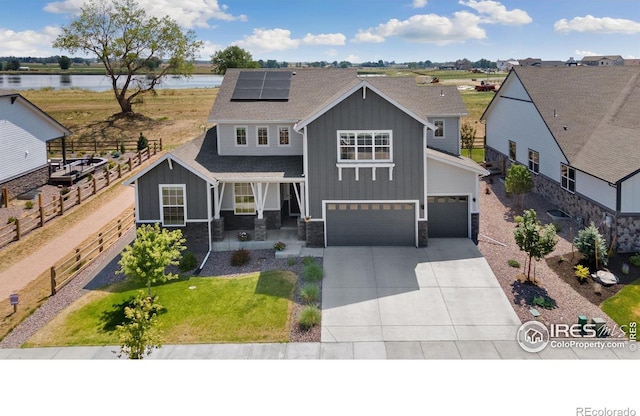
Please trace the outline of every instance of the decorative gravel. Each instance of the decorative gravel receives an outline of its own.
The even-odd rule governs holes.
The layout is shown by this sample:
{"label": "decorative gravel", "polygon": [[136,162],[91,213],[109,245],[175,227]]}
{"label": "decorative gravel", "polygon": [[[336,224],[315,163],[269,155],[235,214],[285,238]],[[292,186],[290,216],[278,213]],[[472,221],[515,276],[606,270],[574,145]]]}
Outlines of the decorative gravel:
{"label": "decorative gravel", "polygon": [[[18,348],[39,330],[63,310],[89,291],[123,280],[125,276],[114,273],[120,268],[117,264],[119,256],[106,265],[97,261],[89,266],[73,280],[55,295],[49,298],[31,315],[27,318],[0,342],[0,348]],[[307,331],[301,330],[297,324],[297,315],[305,305],[299,295],[300,283],[303,266],[301,258],[297,259],[295,265],[289,265],[288,259],[276,259],[272,249],[264,250],[251,250],[251,260],[247,265],[239,267],[231,266],[230,261],[232,252],[213,252],[199,276],[226,276],[241,275],[253,272],[275,270],[287,270],[296,273],[299,277],[292,312],[290,342],[320,342],[320,325]],[[195,253],[200,263],[204,257],[204,253]],[[104,267],[94,278],[90,278],[100,267]],[[322,266],[322,258],[314,258],[316,262]],[[117,249],[112,246],[105,253]]]}
{"label": "decorative gravel", "polygon": [[31,199],[33,205],[33,209],[26,209],[25,206],[26,200],[13,199],[9,201],[8,205],[5,209],[4,204],[0,206],[0,226],[6,225],[10,217],[20,218],[23,216],[37,211],[38,207],[38,202],[37,193],[42,194],[42,200],[43,204],[48,204],[52,201],[52,197],[55,196],[59,198],[61,188],[53,185],[44,185],[31,192],[32,192],[35,198]]}
{"label": "decorative gravel", "polygon": [[[535,268],[535,278],[539,285],[525,284],[518,280],[517,275],[523,272],[526,254],[520,250],[515,242],[513,231],[516,225],[513,216],[521,214],[513,211],[514,199],[506,196],[504,186],[496,177],[494,181],[490,178],[480,183],[480,234],[478,247],[488,262],[518,316],[523,323],[530,320],[537,320],[546,324],[559,323],[573,324],[578,322],[578,315],[587,316],[589,320],[596,317],[604,318],[610,329],[616,324],[600,308],[578,293],[552,270],[544,259],[538,262],[534,261],[532,267],[532,276]],[[559,241],[554,251],[547,257],[560,256],[571,257],[572,249],[570,235],[576,236],[577,232],[575,223],[565,220],[557,223],[561,228]],[[528,209],[532,208],[536,211],[538,219],[543,223],[551,223],[551,218],[546,214],[547,210],[557,208],[536,194],[530,193],[525,196],[524,208]],[[557,307],[552,310],[534,306],[541,314],[536,319],[529,310],[533,307],[531,303],[533,296],[545,296],[555,300]],[[510,259],[517,260],[521,265],[520,269],[513,268],[506,263]],[[492,191],[489,195],[484,192],[487,187]]]}

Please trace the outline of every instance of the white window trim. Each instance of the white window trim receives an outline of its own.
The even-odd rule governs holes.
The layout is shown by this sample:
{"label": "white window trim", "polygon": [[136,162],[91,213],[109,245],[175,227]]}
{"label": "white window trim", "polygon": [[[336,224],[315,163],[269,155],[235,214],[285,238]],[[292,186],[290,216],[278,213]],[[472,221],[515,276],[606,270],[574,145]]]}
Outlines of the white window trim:
{"label": "white window trim", "polygon": [[[338,164],[343,165],[344,168],[347,165],[372,164],[388,164],[393,163],[393,130],[338,130],[337,132],[336,141],[337,147],[336,151]],[[341,159],[341,152],[340,135],[344,133],[354,133],[356,136],[356,145],[355,143],[356,150],[355,154],[357,159],[358,152],[357,151],[357,135],[360,133],[371,133],[373,136],[373,157],[375,157],[375,134],[384,133],[389,134],[389,159],[378,160],[374,159],[353,160],[351,159]]]}
{"label": "white window trim", "polygon": [[[243,215],[256,215],[255,195],[253,193],[253,188],[251,187],[251,183],[246,183],[238,182],[233,184],[233,203],[234,215],[242,216]],[[250,187],[249,188],[251,191],[251,196],[253,196],[254,200],[253,207],[253,211],[252,213],[244,212],[237,212],[236,197],[236,185],[240,185],[238,184],[245,184]]]}
{"label": "white window trim", "polygon": [[[235,126],[234,129],[234,134],[235,132],[234,139],[234,143],[236,147],[248,147],[248,127],[246,126]],[[240,129],[244,129],[245,131],[245,144],[239,144],[238,141],[238,130]]]}
{"label": "white window trim", "polygon": [[[576,169],[566,164],[562,163],[561,162],[561,167],[560,184],[561,188],[571,193],[575,193],[576,187]],[[567,176],[563,175],[562,170],[563,167],[567,167]],[[570,179],[569,176],[569,172],[572,170],[574,174],[574,179]],[[566,177],[567,183],[567,187],[563,186],[563,179],[565,179]],[[573,182],[573,190],[569,189],[569,183],[570,183]]]}
{"label": "white window trim", "polygon": [[[515,162],[517,159],[517,144],[516,142],[512,140],[508,140],[508,144],[507,155],[510,161]],[[514,158],[511,158],[511,144],[513,143],[515,147],[514,152]]]}
{"label": "white window trim", "polygon": [[[278,147],[290,147],[291,145],[291,128],[288,126],[278,126],[277,129],[277,133],[278,133],[277,137]],[[282,129],[286,129],[288,132],[288,143],[286,144],[281,144],[280,141],[280,134]]]}
{"label": "white window trim", "polygon": [[433,123],[435,126],[437,122],[441,122],[442,124],[442,136],[437,136],[436,133],[437,129],[433,131],[433,135],[434,139],[439,139],[437,140],[445,139],[446,137],[446,130],[445,128],[446,124],[444,119],[434,119]]}
{"label": "white window trim", "polygon": [[[262,126],[256,126],[256,146],[259,147],[268,147],[270,143],[269,127],[264,125]],[[260,137],[259,136],[259,130],[261,129],[266,129],[267,137],[267,143],[265,144],[260,144],[259,141]]]}
{"label": "white window trim", "polygon": [[[537,175],[539,174],[540,168],[540,154],[539,152],[532,149],[528,149],[528,163],[529,171]],[[537,154],[538,158],[538,162],[534,162],[531,157],[531,152]],[[538,164],[537,165],[537,171],[533,169],[531,165],[534,163]]]}
{"label": "white window trim", "polygon": [[[187,203],[186,184],[159,184],[159,203],[160,215],[162,226],[167,227],[182,227],[186,226],[187,218]],[[168,207],[177,207],[182,206],[184,213],[184,222],[181,224],[165,224],[164,213],[163,192],[163,188],[167,188],[165,187],[182,188],[183,200],[183,205],[165,205]]]}

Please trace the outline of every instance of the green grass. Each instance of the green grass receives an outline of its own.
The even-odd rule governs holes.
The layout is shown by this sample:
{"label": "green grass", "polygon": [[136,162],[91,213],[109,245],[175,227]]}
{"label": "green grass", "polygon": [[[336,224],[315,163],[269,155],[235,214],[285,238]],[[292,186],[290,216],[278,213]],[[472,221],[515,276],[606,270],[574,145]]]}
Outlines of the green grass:
{"label": "green grass", "polygon": [[[152,287],[152,292],[158,295],[158,302],[166,309],[158,316],[158,328],[161,332],[163,344],[274,342],[289,342],[290,320],[296,277],[294,273],[285,270],[250,274],[236,278],[222,278],[202,277],[174,281]],[[27,342],[26,347],[98,345],[118,345],[116,326],[122,323],[124,315],[123,308],[141,287],[126,283],[114,286],[103,291],[96,291],[82,298],[50,323]]]}
{"label": "green grass", "polygon": [[626,330],[631,322],[640,323],[640,279],[626,286],[615,295],[604,301],[601,305],[601,309],[610,317],[622,328]]}
{"label": "green grass", "polygon": [[[485,152],[484,148],[476,148],[472,149],[471,159],[479,163],[484,161],[485,153]],[[461,149],[461,155],[465,157],[469,157],[469,154],[467,149]]]}

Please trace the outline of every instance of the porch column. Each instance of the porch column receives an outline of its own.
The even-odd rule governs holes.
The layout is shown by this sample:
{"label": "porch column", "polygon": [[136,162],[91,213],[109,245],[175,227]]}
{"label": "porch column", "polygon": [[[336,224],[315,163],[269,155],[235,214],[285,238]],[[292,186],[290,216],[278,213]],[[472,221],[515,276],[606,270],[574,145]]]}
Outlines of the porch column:
{"label": "porch column", "polygon": [[214,219],[218,220],[220,217],[221,206],[225,188],[226,183],[219,183],[218,187],[214,190]]}
{"label": "porch column", "polygon": [[250,183],[254,197],[254,203],[257,213],[257,218],[261,220],[264,215],[264,209],[266,204],[266,200],[268,193],[269,187],[269,183],[265,183],[264,194],[263,191],[263,183]]}

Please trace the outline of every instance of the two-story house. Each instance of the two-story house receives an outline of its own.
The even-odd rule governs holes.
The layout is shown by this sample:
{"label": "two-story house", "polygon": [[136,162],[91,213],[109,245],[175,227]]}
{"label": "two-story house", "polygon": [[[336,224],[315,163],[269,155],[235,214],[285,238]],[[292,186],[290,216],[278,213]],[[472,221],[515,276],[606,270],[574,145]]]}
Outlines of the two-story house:
{"label": "two-story house", "polygon": [[426,246],[429,237],[450,237],[477,238],[479,222],[478,190],[480,176],[489,173],[470,159],[460,156],[460,118],[467,112],[456,86],[418,85],[414,77],[359,77],[355,69],[304,69],[256,70],[230,69],[225,75],[208,121],[216,125],[204,135],[167,154],[128,182],[136,187],[136,223],[160,223],[166,227],[184,227],[188,238],[212,241],[222,239],[224,230],[251,230],[256,240],[264,240],[269,230],[291,225],[298,228],[298,236],[309,246],[352,245],[393,245]]}
{"label": "two-story house", "polygon": [[615,241],[618,252],[640,252],[640,67],[620,66],[577,66],[560,68],[514,67],[481,118],[486,120],[486,160],[527,165],[534,176],[534,190],[586,226],[591,222],[601,226],[610,242]]}

